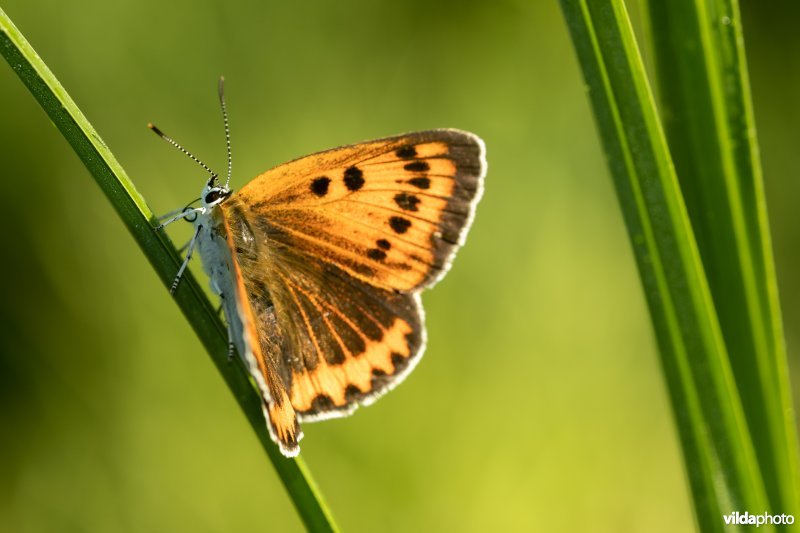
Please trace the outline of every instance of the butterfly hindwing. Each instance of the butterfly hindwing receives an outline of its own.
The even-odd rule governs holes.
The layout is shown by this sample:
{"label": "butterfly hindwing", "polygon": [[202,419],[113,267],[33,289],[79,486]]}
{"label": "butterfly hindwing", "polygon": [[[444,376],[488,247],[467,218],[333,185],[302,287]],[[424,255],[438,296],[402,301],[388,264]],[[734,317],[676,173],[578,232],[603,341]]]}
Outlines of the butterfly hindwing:
{"label": "butterfly hindwing", "polygon": [[275,306],[286,317],[298,317],[291,348],[302,355],[299,361],[290,361],[290,378],[287,383],[292,403],[303,421],[348,414],[356,405],[369,402],[379,396],[413,368],[424,347],[424,330],[418,296],[377,289],[349,276],[334,265],[320,265],[317,271],[292,270],[280,274],[280,280],[288,296]]}

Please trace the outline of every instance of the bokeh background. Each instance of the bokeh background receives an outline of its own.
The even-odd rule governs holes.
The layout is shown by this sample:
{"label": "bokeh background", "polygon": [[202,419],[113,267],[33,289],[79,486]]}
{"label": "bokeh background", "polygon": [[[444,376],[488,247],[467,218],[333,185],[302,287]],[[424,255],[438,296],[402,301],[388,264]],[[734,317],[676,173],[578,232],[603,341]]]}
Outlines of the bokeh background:
{"label": "bokeh background", "polygon": [[[223,169],[225,148],[215,90],[218,75],[226,75],[234,154],[234,188],[281,161],[329,147],[410,130],[452,126],[476,132],[486,140],[490,168],[485,195],[467,244],[446,280],[424,296],[430,340],[426,357],[401,387],[349,419],[306,425],[302,454],[345,531],[685,531],[694,527],[688,488],[643,295],[569,38],[556,1],[445,2],[288,2],[120,0],[114,1],[4,0],[3,5],[103,137],[156,212],[166,212],[196,198],[205,178],[203,172],[145,129],[152,120],[215,168]],[[83,166],[10,69],[0,66],[0,155],[4,220],[0,308],[0,531],[299,531],[303,526],[239,409],[181,314]],[[743,18],[789,351],[797,390],[800,340],[800,157],[800,37],[796,2],[742,0]],[[178,243],[188,235],[188,225],[178,223],[170,233]]]}

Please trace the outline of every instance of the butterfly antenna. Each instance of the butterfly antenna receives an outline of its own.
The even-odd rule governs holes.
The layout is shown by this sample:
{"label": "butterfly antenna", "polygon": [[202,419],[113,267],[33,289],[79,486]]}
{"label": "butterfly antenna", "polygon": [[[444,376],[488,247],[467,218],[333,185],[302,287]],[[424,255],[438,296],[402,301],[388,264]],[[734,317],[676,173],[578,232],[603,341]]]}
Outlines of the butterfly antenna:
{"label": "butterfly antenna", "polygon": [[148,128],[150,129],[160,137],[167,142],[190,158],[198,164],[212,176],[212,178],[216,178],[217,174],[214,172],[205,164],[175,141],[162,132],[161,130],[151,123],[148,123]]}
{"label": "butterfly antenna", "polygon": [[223,117],[226,140],[228,166],[227,173],[227,178],[225,183],[225,187],[227,190],[232,174],[232,164],[231,145],[229,123],[224,94],[224,77],[221,76],[218,83],[218,93]]}

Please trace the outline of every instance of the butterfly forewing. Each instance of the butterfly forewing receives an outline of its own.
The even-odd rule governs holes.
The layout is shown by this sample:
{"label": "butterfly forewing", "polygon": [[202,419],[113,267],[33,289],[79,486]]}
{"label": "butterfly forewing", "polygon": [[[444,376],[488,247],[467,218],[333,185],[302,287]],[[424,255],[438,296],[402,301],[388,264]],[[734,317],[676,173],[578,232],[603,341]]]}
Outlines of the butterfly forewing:
{"label": "butterfly forewing", "polygon": [[366,284],[389,290],[409,291],[429,285],[439,279],[448,268],[452,254],[466,231],[482,186],[481,180],[485,166],[482,143],[475,135],[455,130],[431,130],[336,149],[305,157],[270,170],[253,180],[237,194],[248,207],[250,217],[265,217],[276,230],[281,231],[286,243],[307,256],[323,258]]}

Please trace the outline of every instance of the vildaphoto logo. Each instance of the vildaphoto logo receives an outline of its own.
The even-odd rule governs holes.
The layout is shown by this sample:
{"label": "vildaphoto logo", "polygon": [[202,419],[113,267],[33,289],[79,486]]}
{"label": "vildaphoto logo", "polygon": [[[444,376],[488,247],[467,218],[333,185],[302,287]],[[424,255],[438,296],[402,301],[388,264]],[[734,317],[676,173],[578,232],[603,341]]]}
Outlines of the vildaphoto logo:
{"label": "vildaphoto logo", "polygon": [[742,513],[735,511],[730,514],[722,516],[726,525],[754,525],[758,527],[761,525],[789,525],[794,524],[795,520],[793,515],[789,514],[779,514],[771,515],[766,512],[757,515],[746,512]]}

